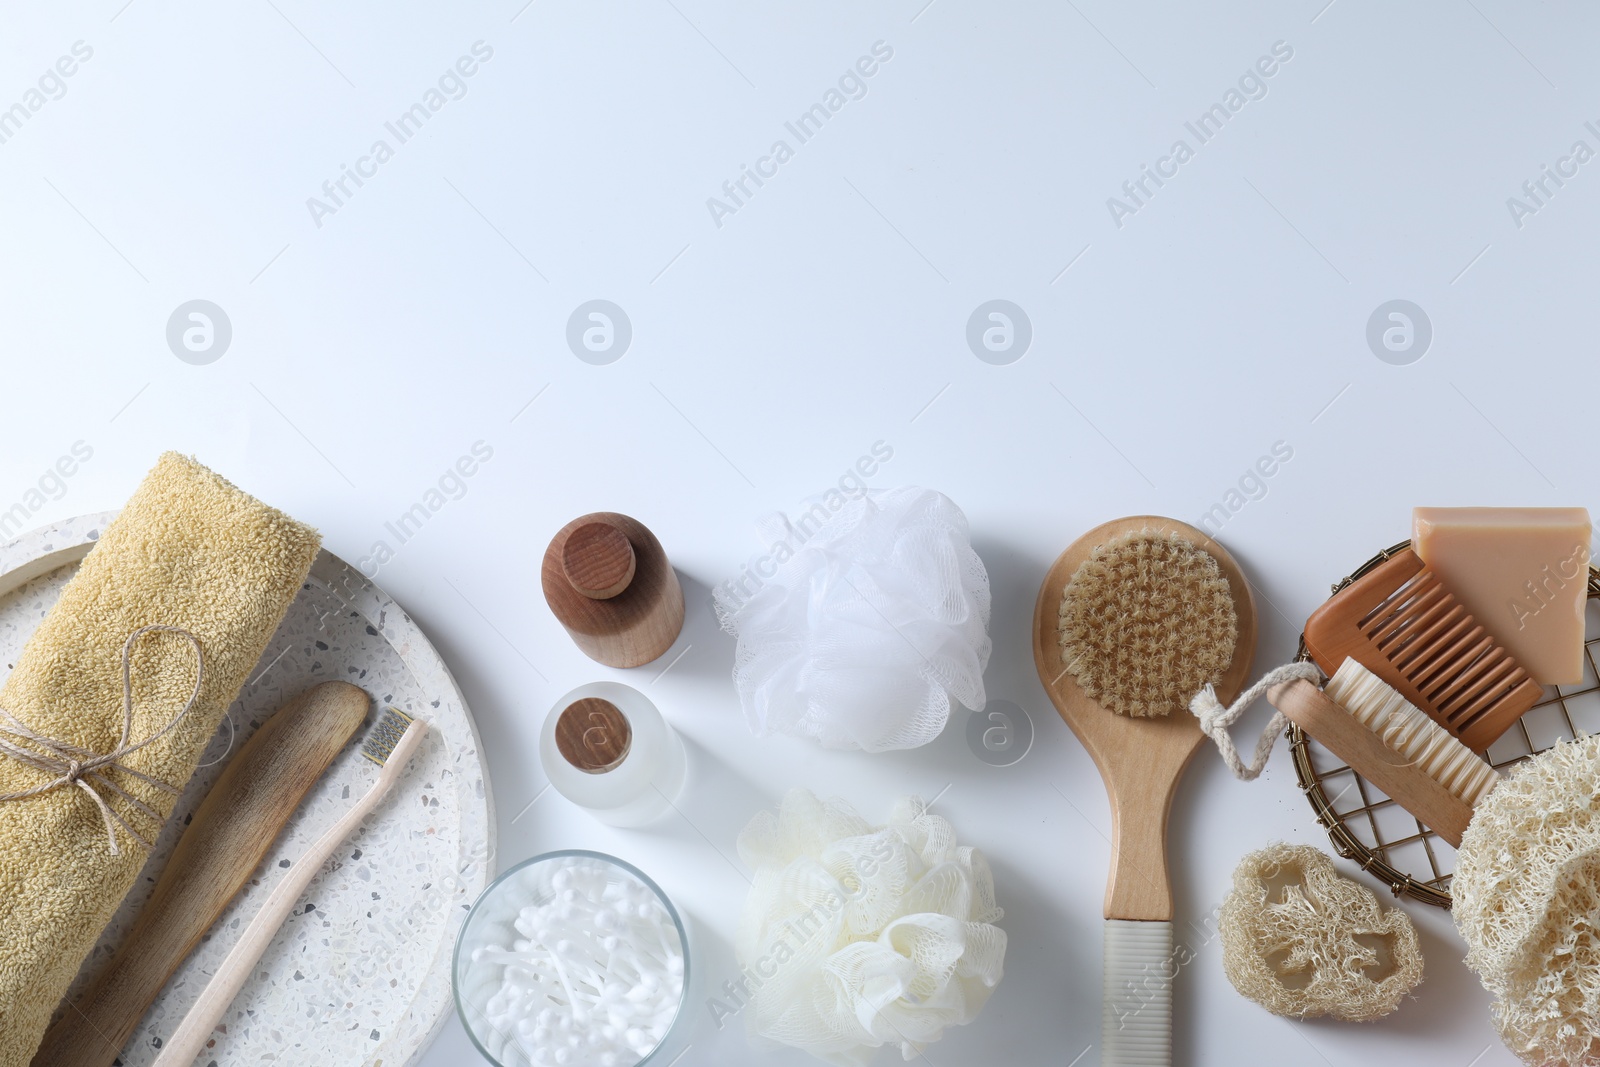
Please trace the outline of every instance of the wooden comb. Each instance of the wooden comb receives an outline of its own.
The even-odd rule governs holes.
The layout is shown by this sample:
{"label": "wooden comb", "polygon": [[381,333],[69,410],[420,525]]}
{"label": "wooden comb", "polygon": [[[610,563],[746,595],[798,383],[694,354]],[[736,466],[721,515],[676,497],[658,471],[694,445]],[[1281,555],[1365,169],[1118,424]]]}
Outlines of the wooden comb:
{"label": "wooden comb", "polygon": [[1305,645],[1318,666],[1330,677],[1347,656],[1356,660],[1480,755],[1541,697],[1542,687],[1484,630],[1413,551],[1407,547],[1337,593],[1311,615],[1304,629]]}

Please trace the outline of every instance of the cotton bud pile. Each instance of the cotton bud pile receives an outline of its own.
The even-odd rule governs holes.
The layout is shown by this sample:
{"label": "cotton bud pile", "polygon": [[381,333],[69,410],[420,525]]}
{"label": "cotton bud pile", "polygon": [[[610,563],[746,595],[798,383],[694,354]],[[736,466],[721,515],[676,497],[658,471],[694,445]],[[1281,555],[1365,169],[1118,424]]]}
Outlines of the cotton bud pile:
{"label": "cotton bud pile", "polygon": [[537,1067],[634,1067],[663,1041],[677,1014],[682,997],[685,974],[684,948],[678,928],[659,898],[646,885],[619,869],[575,857],[549,877],[554,899],[522,907],[513,924],[518,936],[510,945],[488,945],[472,950],[472,960],[476,968],[501,968],[499,987],[483,1004],[480,1034],[501,1047],[488,1049],[505,1063],[514,1049]]}

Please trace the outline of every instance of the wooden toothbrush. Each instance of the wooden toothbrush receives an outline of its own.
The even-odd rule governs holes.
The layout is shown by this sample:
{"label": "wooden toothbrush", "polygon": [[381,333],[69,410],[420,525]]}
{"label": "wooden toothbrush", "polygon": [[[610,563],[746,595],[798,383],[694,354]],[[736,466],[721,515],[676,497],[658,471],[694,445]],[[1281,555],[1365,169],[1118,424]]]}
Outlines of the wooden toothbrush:
{"label": "wooden toothbrush", "polygon": [[199,806],[125,939],[85,994],[49,1029],[32,1061],[32,1067],[110,1067],[167,981],[244,885],[305,796],[367,716],[370,699],[365,691],[350,683],[333,680],[310,688],[273,713],[231,760]]}
{"label": "wooden toothbrush", "polygon": [[389,792],[424,739],[427,724],[391,707],[385,710],[369,732],[362,746],[362,754],[381,768],[371,789],[292,866],[288,874],[276,885],[262,907],[155,1060],[152,1067],[190,1067],[311,881],[339,846]]}
{"label": "wooden toothbrush", "polygon": [[1112,820],[1111,864],[1104,908],[1105,926],[1102,1064],[1106,1067],[1167,1067],[1171,1062],[1171,1015],[1173,963],[1172,924],[1174,909],[1169,877],[1166,842],[1169,812],[1181,774],[1204,737],[1197,719],[1182,709],[1164,716],[1137,718],[1114,713],[1090,698],[1063,664],[1059,641],[1060,609],[1065,585],[1096,548],[1121,535],[1146,530],[1182,537],[1214,558],[1227,582],[1237,617],[1237,639],[1228,668],[1214,688],[1221,700],[1230,701],[1242,686],[1253,658],[1257,622],[1249,587],[1236,561],[1204,532],[1173,519],[1139,515],[1106,523],[1084,534],[1059,556],[1041,584],[1034,619],[1034,656],[1039,676],[1056,709],[1094,759],[1109,795]]}

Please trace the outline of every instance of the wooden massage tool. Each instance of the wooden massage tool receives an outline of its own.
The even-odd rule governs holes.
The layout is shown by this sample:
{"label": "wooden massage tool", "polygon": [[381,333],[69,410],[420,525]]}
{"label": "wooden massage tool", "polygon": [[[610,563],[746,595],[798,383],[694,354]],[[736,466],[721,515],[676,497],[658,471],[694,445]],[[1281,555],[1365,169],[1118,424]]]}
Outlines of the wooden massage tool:
{"label": "wooden massage tool", "polygon": [[[1203,531],[1169,518],[1139,516],[1109,521],[1078,538],[1054,562],[1040,587],[1033,627],[1034,656],[1040,679],[1059,713],[1093,758],[1108,791],[1113,825],[1110,871],[1105,903],[1104,985],[1102,1063],[1107,1067],[1167,1067],[1171,1062],[1172,901],[1166,847],[1168,817],[1179,779],[1192,754],[1205,740],[1197,719],[1187,711],[1188,693],[1163,710],[1149,707],[1121,715],[1090,696],[1064,658],[1062,638],[1064,590],[1102,545],[1143,532],[1182,539],[1193,550],[1188,566],[1212,566],[1211,592],[1233,608],[1233,646],[1210,651],[1223,666],[1213,683],[1221,701],[1232,701],[1250,670],[1256,639],[1256,615],[1248,584],[1236,561]],[[1121,611],[1101,613],[1102,631],[1114,642],[1125,632],[1135,637],[1178,633],[1191,628],[1161,597],[1164,576],[1157,567],[1144,575],[1154,579],[1142,619]]]}
{"label": "wooden massage tool", "polygon": [[307,793],[365,720],[370,703],[367,692],[345,681],[329,681],[304,691],[267,719],[226,766],[194,814],[125,939],[85,993],[47,1033],[31,1067],[110,1067],[165,984],[250,878]]}

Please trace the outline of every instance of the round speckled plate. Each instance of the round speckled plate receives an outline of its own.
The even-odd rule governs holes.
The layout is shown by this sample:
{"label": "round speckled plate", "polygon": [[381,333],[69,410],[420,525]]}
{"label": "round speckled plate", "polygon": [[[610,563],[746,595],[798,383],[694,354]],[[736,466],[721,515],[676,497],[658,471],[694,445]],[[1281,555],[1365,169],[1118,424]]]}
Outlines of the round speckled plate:
{"label": "round speckled plate", "polygon": [[[292,696],[321,681],[344,678],[365,688],[378,701],[429,721],[425,746],[392,792],[318,875],[228,1013],[198,1067],[277,1063],[308,1067],[402,1067],[418,1058],[448,1016],[452,948],[461,923],[492,871],[494,822],[486,771],[473,721],[446,666],[413,621],[381,590],[343,561],[323,550],[278,632],[201,761],[137,884],[83,966],[69,998],[76,997],[119,941],[148,895],[184,826],[231,755],[263,720]],[[311,792],[242,892],[166,987],[121,1054],[123,1067],[148,1066],[282,873],[372,783],[374,768],[359,755],[360,732]],[[114,513],[82,516],[28,533],[0,548],[0,658],[6,672]]]}

